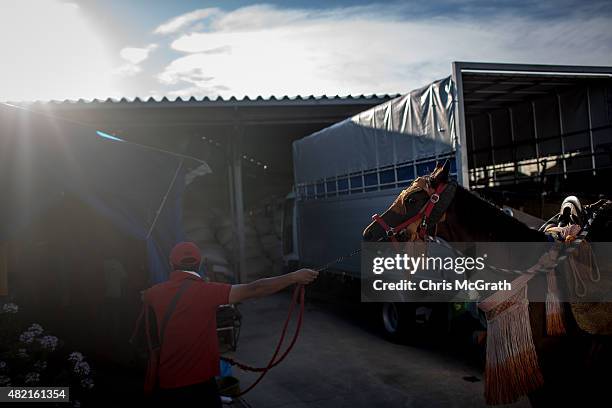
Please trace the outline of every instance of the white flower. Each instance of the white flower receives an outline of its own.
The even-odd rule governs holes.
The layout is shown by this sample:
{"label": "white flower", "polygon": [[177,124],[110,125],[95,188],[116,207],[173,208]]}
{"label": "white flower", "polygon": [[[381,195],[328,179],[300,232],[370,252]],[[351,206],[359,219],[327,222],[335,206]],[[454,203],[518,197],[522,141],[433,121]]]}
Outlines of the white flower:
{"label": "white flower", "polygon": [[47,336],[44,336],[38,340],[39,342],[43,348],[50,351],[54,351],[57,347],[58,343],[58,338],[54,336],[49,335],[45,335]]}
{"label": "white flower", "polygon": [[0,370],[2,370],[6,368],[7,366],[6,362],[4,361],[0,361]]}
{"label": "white flower", "polygon": [[75,364],[74,368],[74,372],[82,376],[86,376],[89,375],[90,371],[90,367],[88,363],[84,361],[80,361]]}
{"label": "white flower", "polygon": [[94,383],[92,379],[90,378],[85,378],[81,380],[81,387],[88,390],[93,388],[94,387]]}
{"label": "white flower", "polygon": [[33,333],[34,336],[37,336],[43,333],[44,330],[40,324],[34,323],[28,329],[29,332]]}
{"label": "white flower", "polygon": [[33,342],[35,336],[32,332],[28,331],[25,331],[20,335],[19,340],[23,343],[29,344]]}
{"label": "white flower", "polygon": [[17,354],[18,357],[23,358],[27,358],[30,356],[27,354],[27,350],[24,348],[19,348]]}
{"label": "white flower", "polygon": [[25,383],[28,384],[34,384],[39,382],[40,380],[40,374],[35,372],[31,372],[25,375]]}
{"label": "white flower", "polygon": [[11,382],[11,379],[7,376],[1,375],[0,378],[0,386],[10,386]]}
{"label": "white flower", "polygon": [[84,357],[82,353],[78,352],[73,352],[69,355],[68,360],[75,363],[82,361],[83,361]]}
{"label": "white flower", "polygon": [[13,303],[7,303],[3,305],[2,309],[3,313],[8,313],[13,314],[17,313],[19,309],[18,305],[17,305]]}
{"label": "white flower", "polygon": [[39,372],[44,371],[47,367],[47,362],[45,361],[38,361],[34,363],[34,369]]}

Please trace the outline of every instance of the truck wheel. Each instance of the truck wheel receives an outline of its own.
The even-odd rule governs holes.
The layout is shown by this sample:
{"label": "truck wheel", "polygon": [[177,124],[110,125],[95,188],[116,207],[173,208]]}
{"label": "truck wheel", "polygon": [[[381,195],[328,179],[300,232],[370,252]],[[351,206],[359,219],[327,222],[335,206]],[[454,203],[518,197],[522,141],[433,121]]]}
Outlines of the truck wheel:
{"label": "truck wheel", "polygon": [[381,311],[381,325],[384,336],[391,341],[404,343],[409,341],[411,335],[414,335],[415,315],[415,310],[413,305],[400,303],[388,302],[382,304]]}

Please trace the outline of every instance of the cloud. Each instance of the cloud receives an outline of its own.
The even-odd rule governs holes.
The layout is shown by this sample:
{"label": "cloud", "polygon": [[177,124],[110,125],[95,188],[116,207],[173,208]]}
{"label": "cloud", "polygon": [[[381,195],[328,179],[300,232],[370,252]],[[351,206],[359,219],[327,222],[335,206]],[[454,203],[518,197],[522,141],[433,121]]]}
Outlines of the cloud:
{"label": "cloud", "polygon": [[142,72],[142,68],[140,66],[128,63],[121,65],[113,70],[113,74],[121,76],[132,76]]}
{"label": "cloud", "polygon": [[173,18],[159,25],[153,32],[157,34],[171,34],[178,31],[192,23],[218,14],[220,10],[216,8],[206,8],[202,9],[199,9]]}
{"label": "cloud", "polygon": [[127,62],[112,71],[114,74],[124,76],[132,76],[142,72],[141,63],[148,59],[150,53],[154,50],[158,48],[157,44],[150,44],[145,47],[138,48],[136,47],[126,47],[120,50],[119,54],[122,59]]}
{"label": "cloud", "polygon": [[78,5],[53,0],[16,0],[0,2],[0,49],[2,54],[0,66],[0,100],[8,101],[60,99],[99,98],[118,95],[112,74],[112,55],[105,40],[87,19]]}
{"label": "cloud", "polygon": [[[311,17],[316,18],[324,17],[326,11],[322,10],[309,11],[298,9],[280,9],[268,4],[259,4],[240,8],[231,12],[219,13],[210,21],[210,27],[212,31],[231,31],[235,32],[268,29],[284,26],[290,26],[298,23],[303,23]],[[355,8],[343,8],[342,11],[347,13]]]}
{"label": "cloud", "polygon": [[150,44],[143,48],[129,47],[124,48],[120,50],[120,56],[125,60],[133,64],[139,64],[147,59],[151,51],[155,50],[158,46],[155,44]]}
{"label": "cloud", "polygon": [[[434,13],[430,10],[419,10],[428,18],[422,18],[402,5],[396,4],[319,10],[282,9],[267,5],[250,6],[209,16],[202,29],[184,33],[171,43],[171,48],[185,54],[169,63],[157,77],[162,84],[183,87],[182,91],[211,96],[218,94],[225,96],[234,95],[357,94],[406,92],[450,73],[450,62],[457,60],[585,65],[612,64],[612,20],[608,14],[570,11],[563,18],[532,16],[505,9],[501,12],[491,11],[485,16],[458,12],[454,15]],[[547,14],[548,10],[540,10],[540,15]]]}

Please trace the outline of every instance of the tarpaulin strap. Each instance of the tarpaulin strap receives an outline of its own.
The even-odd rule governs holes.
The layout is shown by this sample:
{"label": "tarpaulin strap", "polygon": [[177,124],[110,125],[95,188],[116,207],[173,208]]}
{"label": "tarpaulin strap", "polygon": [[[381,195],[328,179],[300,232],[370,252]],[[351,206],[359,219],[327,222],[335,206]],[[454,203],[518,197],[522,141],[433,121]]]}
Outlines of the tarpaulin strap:
{"label": "tarpaulin strap", "polygon": [[[289,353],[295,344],[299,335],[302,323],[304,311],[304,305],[305,289],[303,285],[297,285],[294,291],[292,302],[286,319],[276,348],[266,367],[254,367],[239,362],[231,358],[225,357],[221,357],[221,359],[232,365],[236,366],[246,371],[257,372],[261,373],[255,382],[251,384],[248,388],[236,395],[232,396],[236,398],[242,396],[254,388],[260,382],[270,369],[279,364]],[[286,334],[295,306],[299,301],[300,309],[294,335],[288,347],[278,359],[277,358],[284,341]]]}

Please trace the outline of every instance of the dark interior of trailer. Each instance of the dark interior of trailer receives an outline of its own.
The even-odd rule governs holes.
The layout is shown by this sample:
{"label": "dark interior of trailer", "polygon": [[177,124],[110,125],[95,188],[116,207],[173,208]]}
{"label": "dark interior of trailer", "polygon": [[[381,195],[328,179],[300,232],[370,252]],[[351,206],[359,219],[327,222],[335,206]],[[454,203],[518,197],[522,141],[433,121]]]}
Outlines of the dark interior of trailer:
{"label": "dark interior of trailer", "polygon": [[575,194],[586,201],[596,200],[601,195],[610,196],[612,188],[609,181],[612,174],[612,79],[585,75],[464,72],[463,78],[466,136],[467,141],[470,187],[497,203],[521,209],[533,215],[544,218],[555,212],[559,203],[567,194]]}

